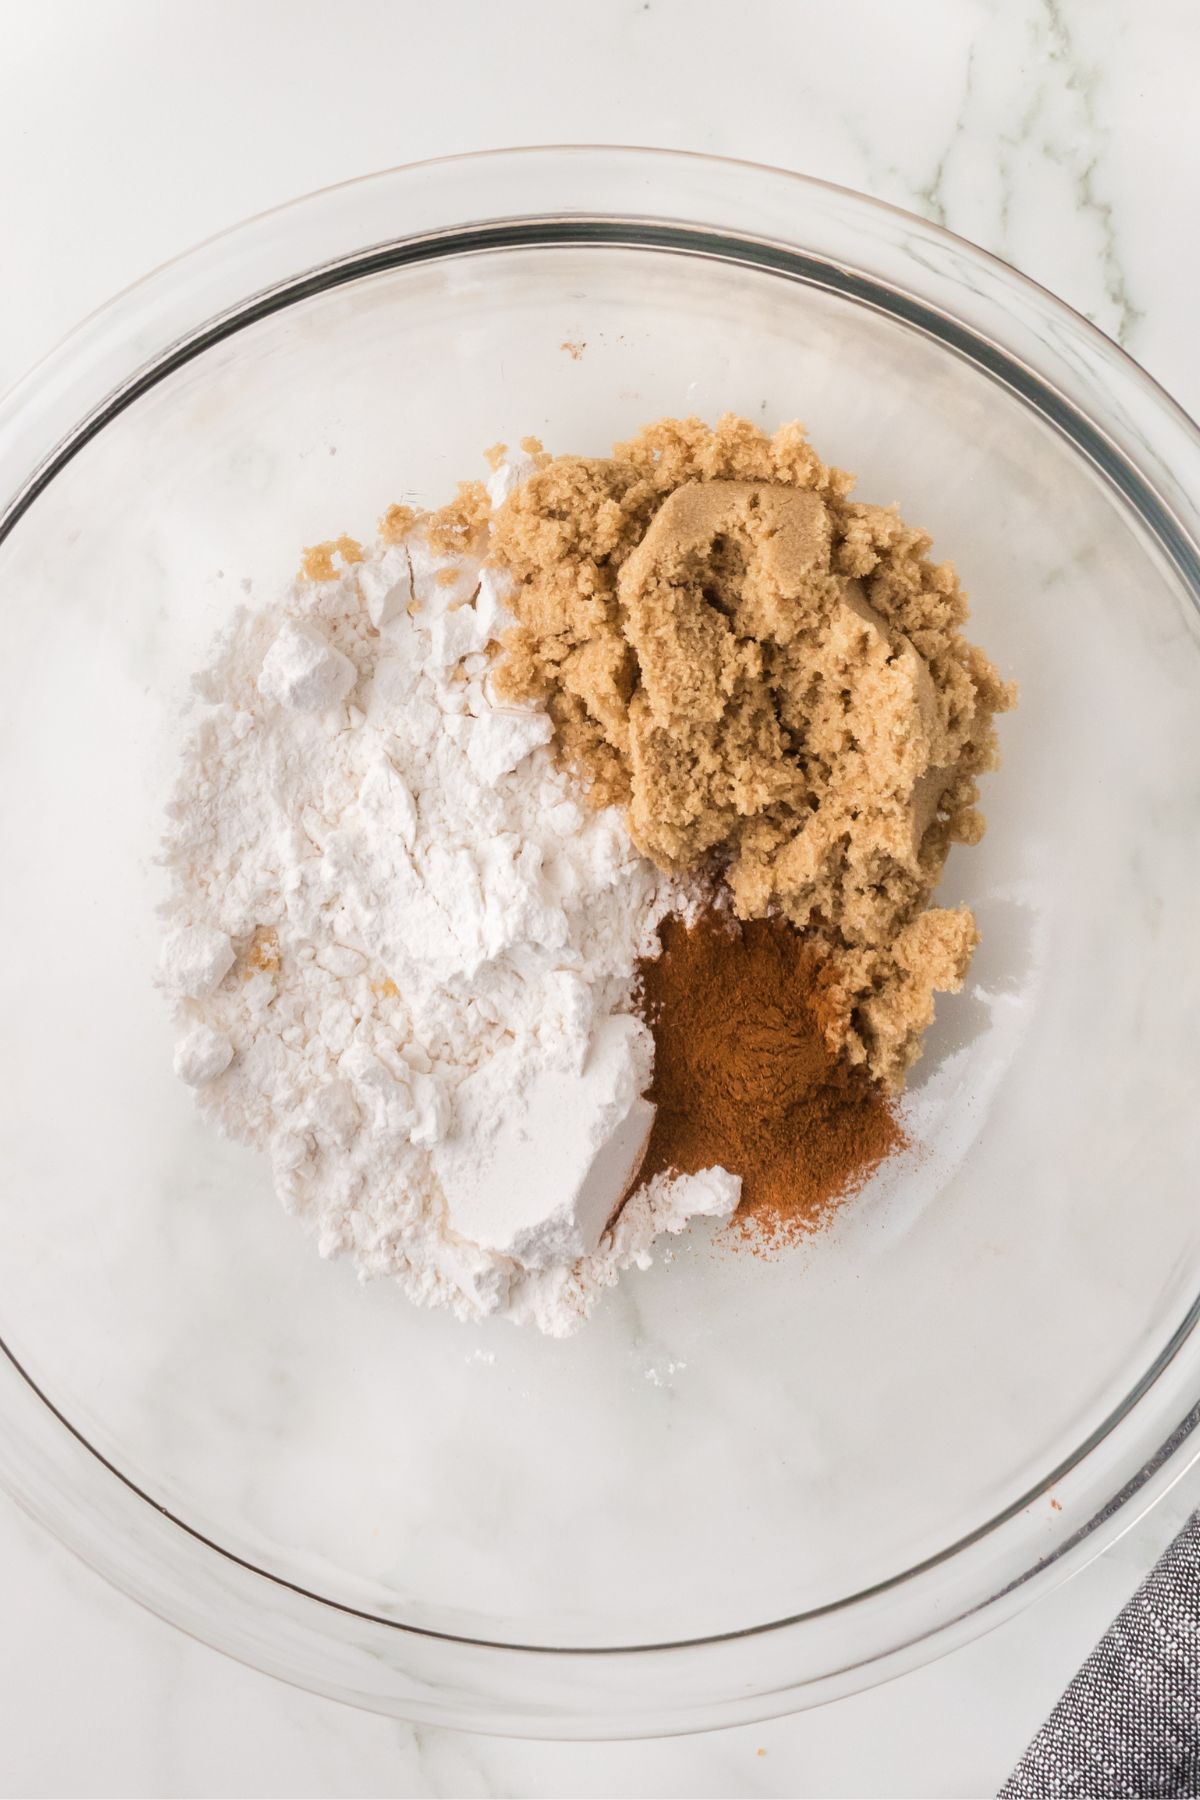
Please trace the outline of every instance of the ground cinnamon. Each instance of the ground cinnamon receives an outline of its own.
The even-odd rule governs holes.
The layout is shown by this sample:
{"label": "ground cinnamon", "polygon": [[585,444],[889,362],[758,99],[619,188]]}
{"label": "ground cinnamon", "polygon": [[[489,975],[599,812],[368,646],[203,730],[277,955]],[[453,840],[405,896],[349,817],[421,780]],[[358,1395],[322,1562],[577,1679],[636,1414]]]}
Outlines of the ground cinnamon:
{"label": "ground cinnamon", "polygon": [[757,1238],[782,1239],[809,1230],[826,1216],[838,1199],[853,1191],[904,1138],[888,1096],[880,1085],[829,1047],[826,1032],[831,1016],[830,969],[815,946],[785,920],[774,918],[739,924],[725,914],[710,912],[690,929],[675,917],[661,927],[662,954],[641,964],[643,1010],[656,1041],[654,1084],[649,1094],[658,1110],[641,1176],[670,1170],[689,1174],[719,1163],[744,1179],[736,1223]]}

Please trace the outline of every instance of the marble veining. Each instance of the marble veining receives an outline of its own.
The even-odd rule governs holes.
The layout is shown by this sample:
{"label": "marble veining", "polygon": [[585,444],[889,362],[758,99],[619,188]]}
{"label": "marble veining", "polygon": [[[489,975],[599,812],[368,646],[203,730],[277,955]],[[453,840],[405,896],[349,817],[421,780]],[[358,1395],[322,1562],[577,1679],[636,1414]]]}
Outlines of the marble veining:
{"label": "marble veining", "polygon": [[911,160],[879,160],[872,141],[859,130],[859,141],[875,181],[907,190],[907,204],[935,222],[971,238],[1018,267],[1028,267],[1022,253],[1026,241],[1030,195],[1041,187],[1040,208],[1054,204],[1062,239],[1057,255],[1079,261],[1081,275],[1074,303],[1121,344],[1133,349],[1144,312],[1132,293],[1122,251],[1119,209],[1114,199],[1112,133],[1109,118],[1109,66],[1083,39],[1086,14],[1073,0],[1021,0],[1013,6],[996,1],[985,6],[981,23],[952,79],[959,97],[948,135],[935,147],[929,172],[911,173]]}

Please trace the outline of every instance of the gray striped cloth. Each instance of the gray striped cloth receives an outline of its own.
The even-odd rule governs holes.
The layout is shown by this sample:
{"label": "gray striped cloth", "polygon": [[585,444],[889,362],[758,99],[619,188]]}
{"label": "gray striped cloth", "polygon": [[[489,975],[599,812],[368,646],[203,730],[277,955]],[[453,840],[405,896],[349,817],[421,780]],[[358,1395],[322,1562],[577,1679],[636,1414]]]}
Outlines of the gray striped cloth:
{"label": "gray striped cloth", "polygon": [[1200,1515],[1195,1514],[1081,1668],[1001,1791],[1000,1800],[1054,1800],[1060,1796],[1088,1800],[1195,1800],[1200,1796]]}

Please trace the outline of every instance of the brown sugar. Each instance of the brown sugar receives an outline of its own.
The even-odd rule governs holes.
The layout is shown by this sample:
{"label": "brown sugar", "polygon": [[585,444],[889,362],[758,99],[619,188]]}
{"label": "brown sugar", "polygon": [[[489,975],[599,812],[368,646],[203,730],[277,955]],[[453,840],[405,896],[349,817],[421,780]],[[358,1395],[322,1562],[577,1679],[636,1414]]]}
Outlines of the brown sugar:
{"label": "brown sugar", "polygon": [[487,528],[490,514],[490,502],[485,485],[480,482],[460,482],[454,499],[443,507],[423,516],[422,523],[430,545],[437,552],[448,555],[460,554],[470,549]]}
{"label": "brown sugar", "polygon": [[395,544],[403,542],[416,525],[419,515],[415,509],[407,505],[396,503],[389,506],[379,522],[379,534],[381,542],[385,544]]}
{"label": "brown sugar", "polygon": [[829,1040],[889,1085],[900,1086],[932,1014],[934,991],[960,987],[977,936],[969,913],[926,909],[952,843],[980,838],[976,777],[997,762],[993,717],[1016,698],[981,652],[961,635],[967,602],[952,567],[929,561],[930,538],[887,509],[850,501],[851,476],[822,464],[796,424],[770,436],[730,415],[711,428],[696,419],[659,421],[605,459],[548,459],[499,511],[493,526],[493,558],[515,577],[514,616],[495,679],[501,698],[544,701],[555,723],[558,754],[581,775],[594,805],[622,805],[636,846],[676,875],[717,865],[741,919],[779,914],[820,941],[836,961],[830,989]]}
{"label": "brown sugar", "polygon": [[244,956],[243,975],[246,980],[258,972],[277,972],[282,964],[282,954],[277,931],[273,927],[257,927]]}
{"label": "brown sugar", "polygon": [[337,538],[306,548],[302,555],[300,572],[303,579],[315,582],[334,579],[340,572],[334,559],[339,557],[344,567],[364,560],[361,543],[349,536],[344,534]]}
{"label": "brown sugar", "polygon": [[641,965],[643,1009],[655,1037],[654,1081],[649,1095],[658,1108],[641,1175],[643,1180],[664,1171],[694,1173],[719,1164],[743,1176],[742,1198],[734,1222],[757,1240],[793,1237],[821,1223],[839,1199],[858,1188],[878,1165],[905,1141],[887,1093],[867,1073],[830,1048],[829,963],[817,946],[780,917],[741,924],[728,915],[710,912],[691,928],[675,917],[661,927],[662,955]]}

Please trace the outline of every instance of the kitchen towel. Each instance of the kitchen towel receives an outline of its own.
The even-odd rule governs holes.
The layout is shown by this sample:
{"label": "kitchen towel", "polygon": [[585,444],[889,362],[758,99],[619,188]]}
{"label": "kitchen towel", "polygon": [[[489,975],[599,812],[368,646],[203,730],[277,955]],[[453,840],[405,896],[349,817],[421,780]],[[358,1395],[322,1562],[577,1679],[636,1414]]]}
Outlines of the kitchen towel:
{"label": "kitchen towel", "polygon": [[999,1800],[1118,1800],[1195,1800],[1200,1794],[1200,1516],[1197,1512],[1169,1548],[1077,1674],[1002,1789]]}

